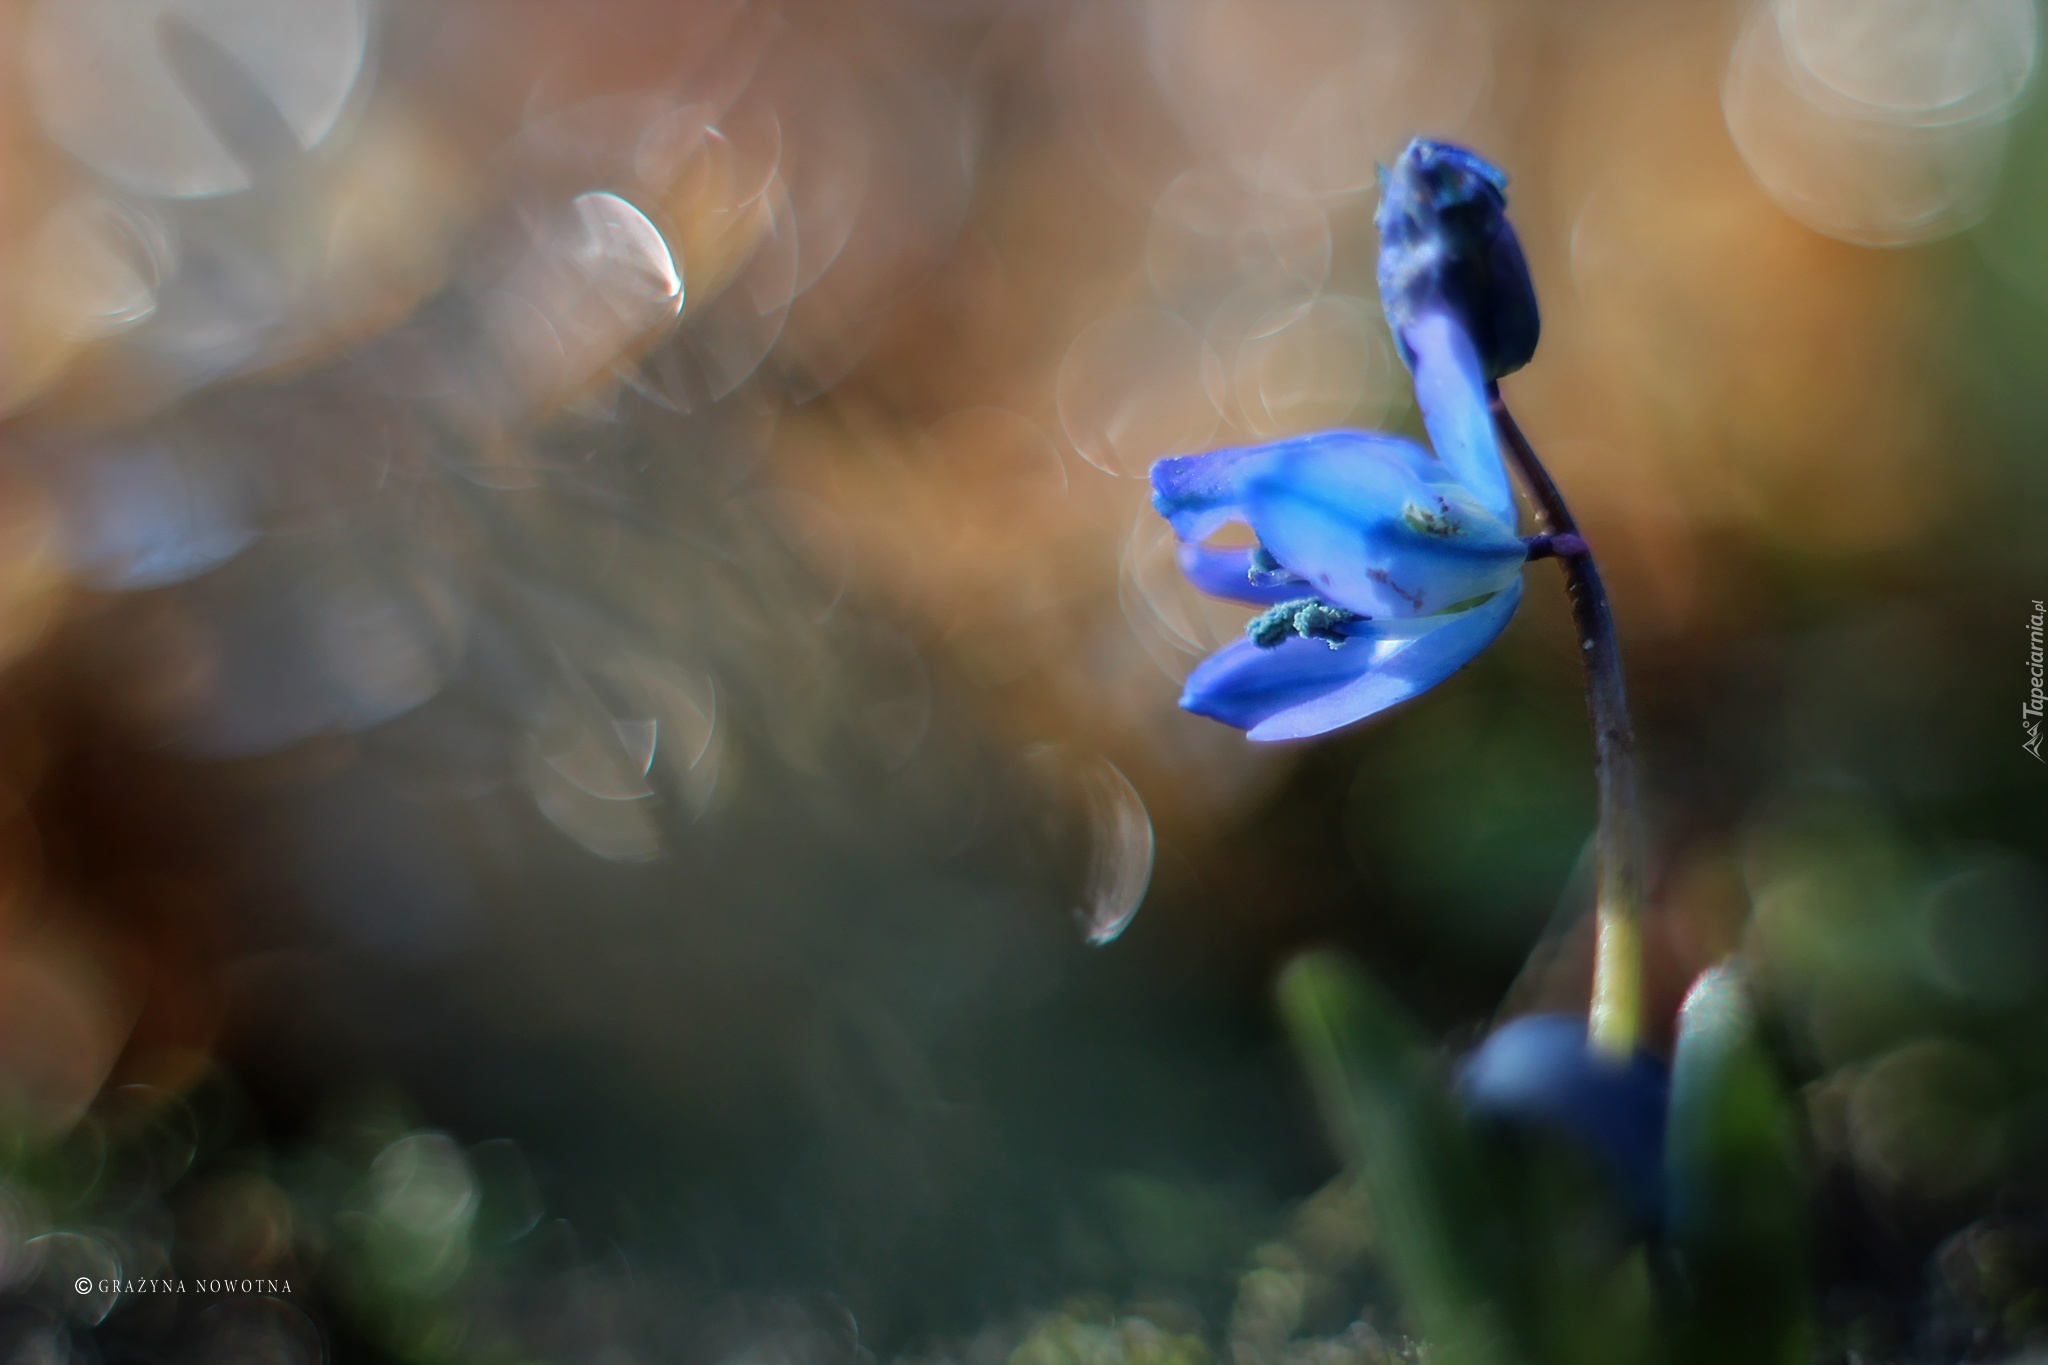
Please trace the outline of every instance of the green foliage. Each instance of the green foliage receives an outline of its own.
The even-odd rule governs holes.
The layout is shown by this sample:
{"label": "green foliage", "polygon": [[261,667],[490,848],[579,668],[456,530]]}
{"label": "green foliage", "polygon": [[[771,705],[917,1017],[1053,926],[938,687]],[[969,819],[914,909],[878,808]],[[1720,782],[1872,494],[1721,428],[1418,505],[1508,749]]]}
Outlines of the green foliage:
{"label": "green foliage", "polygon": [[1356,1167],[1367,1191],[1381,1248],[1417,1327],[1446,1365],[1502,1365],[1515,1359],[1480,1262],[1483,1168],[1405,1018],[1361,976],[1331,956],[1313,955],[1292,963],[1279,984],[1283,1015],[1307,1069],[1332,1139],[1347,1162]]}
{"label": "green foliage", "polygon": [[1210,1365],[1209,1349],[1199,1336],[1170,1332],[1139,1316],[1111,1317],[1093,1321],[1094,1314],[1071,1310],[1043,1319],[1010,1354],[1009,1365]]}
{"label": "green foliage", "polygon": [[1804,1194],[1785,1092],[1760,1043],[1738,971],[1726,964],[1703,975],[1686,1000],[1675,1052],[1666,1146],[1669,1199],[1668,1241],[1679,1267],[1676,1358],[1686,1362],[1751,1361],[1762,1365],[1806,1359],[1809,1335]]}
{"label": "green foliage", "polygon": [[1645,1243],[1586,1160],[1557,1142],[1468,1123],[1417,1033],[1387,996],[1359,971],[1326,954],[1293,963],[1281,981],[1281,1007],[1334,1143],[1369,1201],[1375,1252],[1389,1270],[1431,1360],[1499,1365],[1643,1365],[1649,1361],[1790,1363],[1806,1351],[1804,1197],[1782,1090],[1761,1048],[1731,971],[1711,973],[1695,996],[1680,1044],[1668,1155],[1675,1215],[1668,1237]]}

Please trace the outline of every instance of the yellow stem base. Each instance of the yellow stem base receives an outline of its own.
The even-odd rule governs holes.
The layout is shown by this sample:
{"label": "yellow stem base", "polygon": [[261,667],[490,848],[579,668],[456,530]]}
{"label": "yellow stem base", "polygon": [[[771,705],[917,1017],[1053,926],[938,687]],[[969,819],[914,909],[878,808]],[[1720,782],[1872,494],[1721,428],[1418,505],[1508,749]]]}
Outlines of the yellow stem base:
{"label": "yellow stem base", "polygon": [[1633,909],[1602,905],[1597,914],[1597,944],[1592,998],[1589,1019],[1589,1039],[1594,1050],[1623,1059],[1633,1054],[1641,1031],[1641,941],[1639,920]]}

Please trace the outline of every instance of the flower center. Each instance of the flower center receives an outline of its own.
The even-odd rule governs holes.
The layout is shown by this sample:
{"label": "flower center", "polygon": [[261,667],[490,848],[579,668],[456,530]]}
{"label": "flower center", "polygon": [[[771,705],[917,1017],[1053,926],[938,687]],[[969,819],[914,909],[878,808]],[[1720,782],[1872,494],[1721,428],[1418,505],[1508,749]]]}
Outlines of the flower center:
{"label": "flower center", "polygon": [[1448,501],[1438,497],[1438,510],[1433,511],[1411,501],[1403,507],[1403,519],[1409,527],[1424,534],[1440,537],[1448,537],[1461,533],[1462,524],[1455,515]]}

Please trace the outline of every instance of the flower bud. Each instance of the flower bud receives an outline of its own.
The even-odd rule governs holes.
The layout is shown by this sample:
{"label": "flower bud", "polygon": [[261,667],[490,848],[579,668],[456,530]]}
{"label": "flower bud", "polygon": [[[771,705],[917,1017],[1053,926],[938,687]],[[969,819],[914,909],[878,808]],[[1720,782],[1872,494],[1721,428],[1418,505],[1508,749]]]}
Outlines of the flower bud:
{"label": "flower bud", "polygon": [[1669,1080],[1663,1063],[1640,1050],[1627,1059],[1611,1058],[1589,1046],[1585,1019],[1570,1015],[1534,1014],[1514,1019],[1493,1032],[1466,1061],[1460,1074],[1460,1090],[1469,1114],[1488,1121],[1551,1132],[1587,1154],[1639,1227],[1654,1227],[1662,1216],[1663,1149]]}
{"label": "flower bud", "polygon": [[1412,368],[1416,357],[1404,331],[1416,320],[1433,312],[1448,312],[1468,333],[1488,379],[1496,379],[1527,364],[1536,346],[1540,325],[1536,299],[1518,239],[1505,214],[1505,173],[1462,147],[1416,138],[1381,178],[1381,200],[1375,221],[1381,237],[1378,281],[1385,313],[1405,362]]}

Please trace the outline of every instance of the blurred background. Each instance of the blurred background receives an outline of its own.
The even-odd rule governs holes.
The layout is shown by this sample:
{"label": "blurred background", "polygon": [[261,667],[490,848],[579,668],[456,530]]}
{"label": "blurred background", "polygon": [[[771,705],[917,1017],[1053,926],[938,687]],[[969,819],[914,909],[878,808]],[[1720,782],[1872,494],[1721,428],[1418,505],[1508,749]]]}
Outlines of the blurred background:
{"label": "blurred background", "polygon": [[[1142,476],[1154,457],[1340,425],[1420,431],[1374,295],[1374,170],[1416,133],[1463,141],[1504,166],[1546,321],[1538,359],[1505,388],[1606,563],[1634,688],[1655,833],[1652,1033],[1699,969],[1741,951],[1799,1110],[1819,1229],[1812,1277],[1826,1360],[2002,1359],[2048,1345],[2048,772],[2023,747],[2037,599],[2048,595],[2048,126],[2033,0],[784,0],[4,0],[0,33],[0,1342],[8,1360],[487,1361],[1341,1365],[1415,1356],[1271,1007],[1276,971],[1305,946],[1348,949],[1455,1052],[1504,1012],[1584,1005],[1591,760],[1568,615],[1547,565],[1503,643],[1426,699],[1331,742],[1264,749],[1175,707],[1181,677],[1244,619],[1183,586]],[[77,1294],[76,1277],[267,1277],[289,1291]]]}

